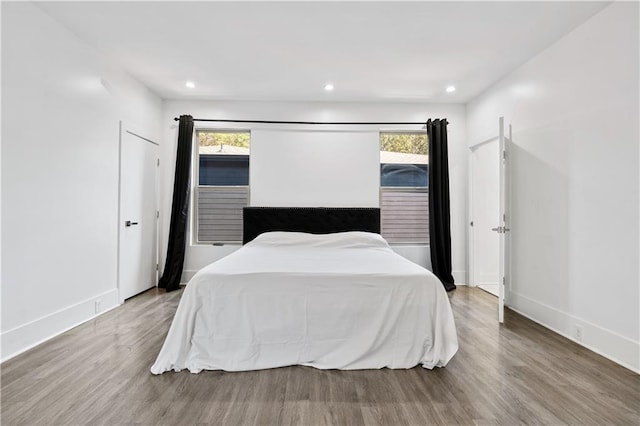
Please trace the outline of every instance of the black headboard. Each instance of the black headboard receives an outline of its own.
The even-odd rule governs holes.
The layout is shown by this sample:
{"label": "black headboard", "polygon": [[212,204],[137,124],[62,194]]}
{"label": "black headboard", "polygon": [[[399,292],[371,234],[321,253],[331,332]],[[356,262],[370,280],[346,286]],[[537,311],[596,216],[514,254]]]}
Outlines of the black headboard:
{"label": "black headboard", "polygon": [[327,208],[305,207],[244,207],[243,212],[243,245],[265,232],[276,231],[304,232],[315,234],[322,234],[351,231],[360,231],[376,233],[380,233],[380,208]]}

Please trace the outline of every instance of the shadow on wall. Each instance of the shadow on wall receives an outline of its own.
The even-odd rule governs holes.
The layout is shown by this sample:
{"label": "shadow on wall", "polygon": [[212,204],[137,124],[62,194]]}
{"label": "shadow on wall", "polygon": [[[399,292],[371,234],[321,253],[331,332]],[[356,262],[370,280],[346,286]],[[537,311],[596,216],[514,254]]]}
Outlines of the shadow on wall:
{"label": "shadow on wall", "polygon": [[512,257],[512,281],[511,292],[551,306],[564,311],[568,311],[571,298],[569,282],[570,277],[569,252],[569,182],[567,174],[559,167],[562,163],[567,164],[570,140],[569,135],[559,139],[557,135],[567,131],[559,124],[514,133],[511,149],[511,168],[512,254],[518,254]]}

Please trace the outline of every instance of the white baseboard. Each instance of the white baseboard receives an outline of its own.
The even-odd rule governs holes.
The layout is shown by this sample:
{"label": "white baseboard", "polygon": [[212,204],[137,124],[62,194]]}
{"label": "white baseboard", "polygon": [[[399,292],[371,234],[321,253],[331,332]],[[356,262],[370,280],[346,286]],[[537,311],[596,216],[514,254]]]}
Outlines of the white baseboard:
{"label": "white baseboard", "polygon": [[199,270],[183,270],[181,277],[181,280],[180,284],[182,285],[186,285],[193,277],[198,271]]}
{"label": "white baseboard", "polygon": [[[604,328],[512,291],[509,295],[509,308],[535,322],[565,337],[594,352],[607,358],[636,373],[640,373],[640,343],[612,331]],[[577,340],[576,334],[576,327],[582,327],[582,340]]]}
{"label": "white baseboard", "polygon": [[[75,327],[100,315],[118,306],[118,288],[107,291],[22,325],[6,331],[1,334],[1,363]],[[96,314],[95,301],[100,303],[100,312]]]}

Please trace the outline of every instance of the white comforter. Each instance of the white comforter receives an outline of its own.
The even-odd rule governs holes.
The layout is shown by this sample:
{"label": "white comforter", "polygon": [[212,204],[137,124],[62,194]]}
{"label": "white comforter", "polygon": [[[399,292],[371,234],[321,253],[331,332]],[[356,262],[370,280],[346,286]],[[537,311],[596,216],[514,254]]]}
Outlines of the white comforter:
{"label": "white comforter", "polygon": [[353,232],[322,235],[282,232],[269,232],[261,235],[234,253],[200,270],[187,285],[163,346],[151,370],[153,374],[186,369],[194,373],[206,370],[240,371],[272,368],[291,365],[304,365],[324,369],[349,369],[410,368],[420,364],[424,367],[444,366],[457,351],[458,345],[451,305],[441,283],[432,273],[393,252],[384,239],[376,234]]}

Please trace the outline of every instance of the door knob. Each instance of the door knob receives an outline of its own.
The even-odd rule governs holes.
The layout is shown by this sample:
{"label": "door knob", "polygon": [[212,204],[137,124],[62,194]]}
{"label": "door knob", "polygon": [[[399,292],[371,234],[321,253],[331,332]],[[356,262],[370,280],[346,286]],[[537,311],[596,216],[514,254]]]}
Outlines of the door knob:
{"label": "door knob", "polygon": [[128,227],[132,226],[133,225],[138,225],[138,222],[133,222],[129,220],[128,219],[125,223],[125,226]]}

